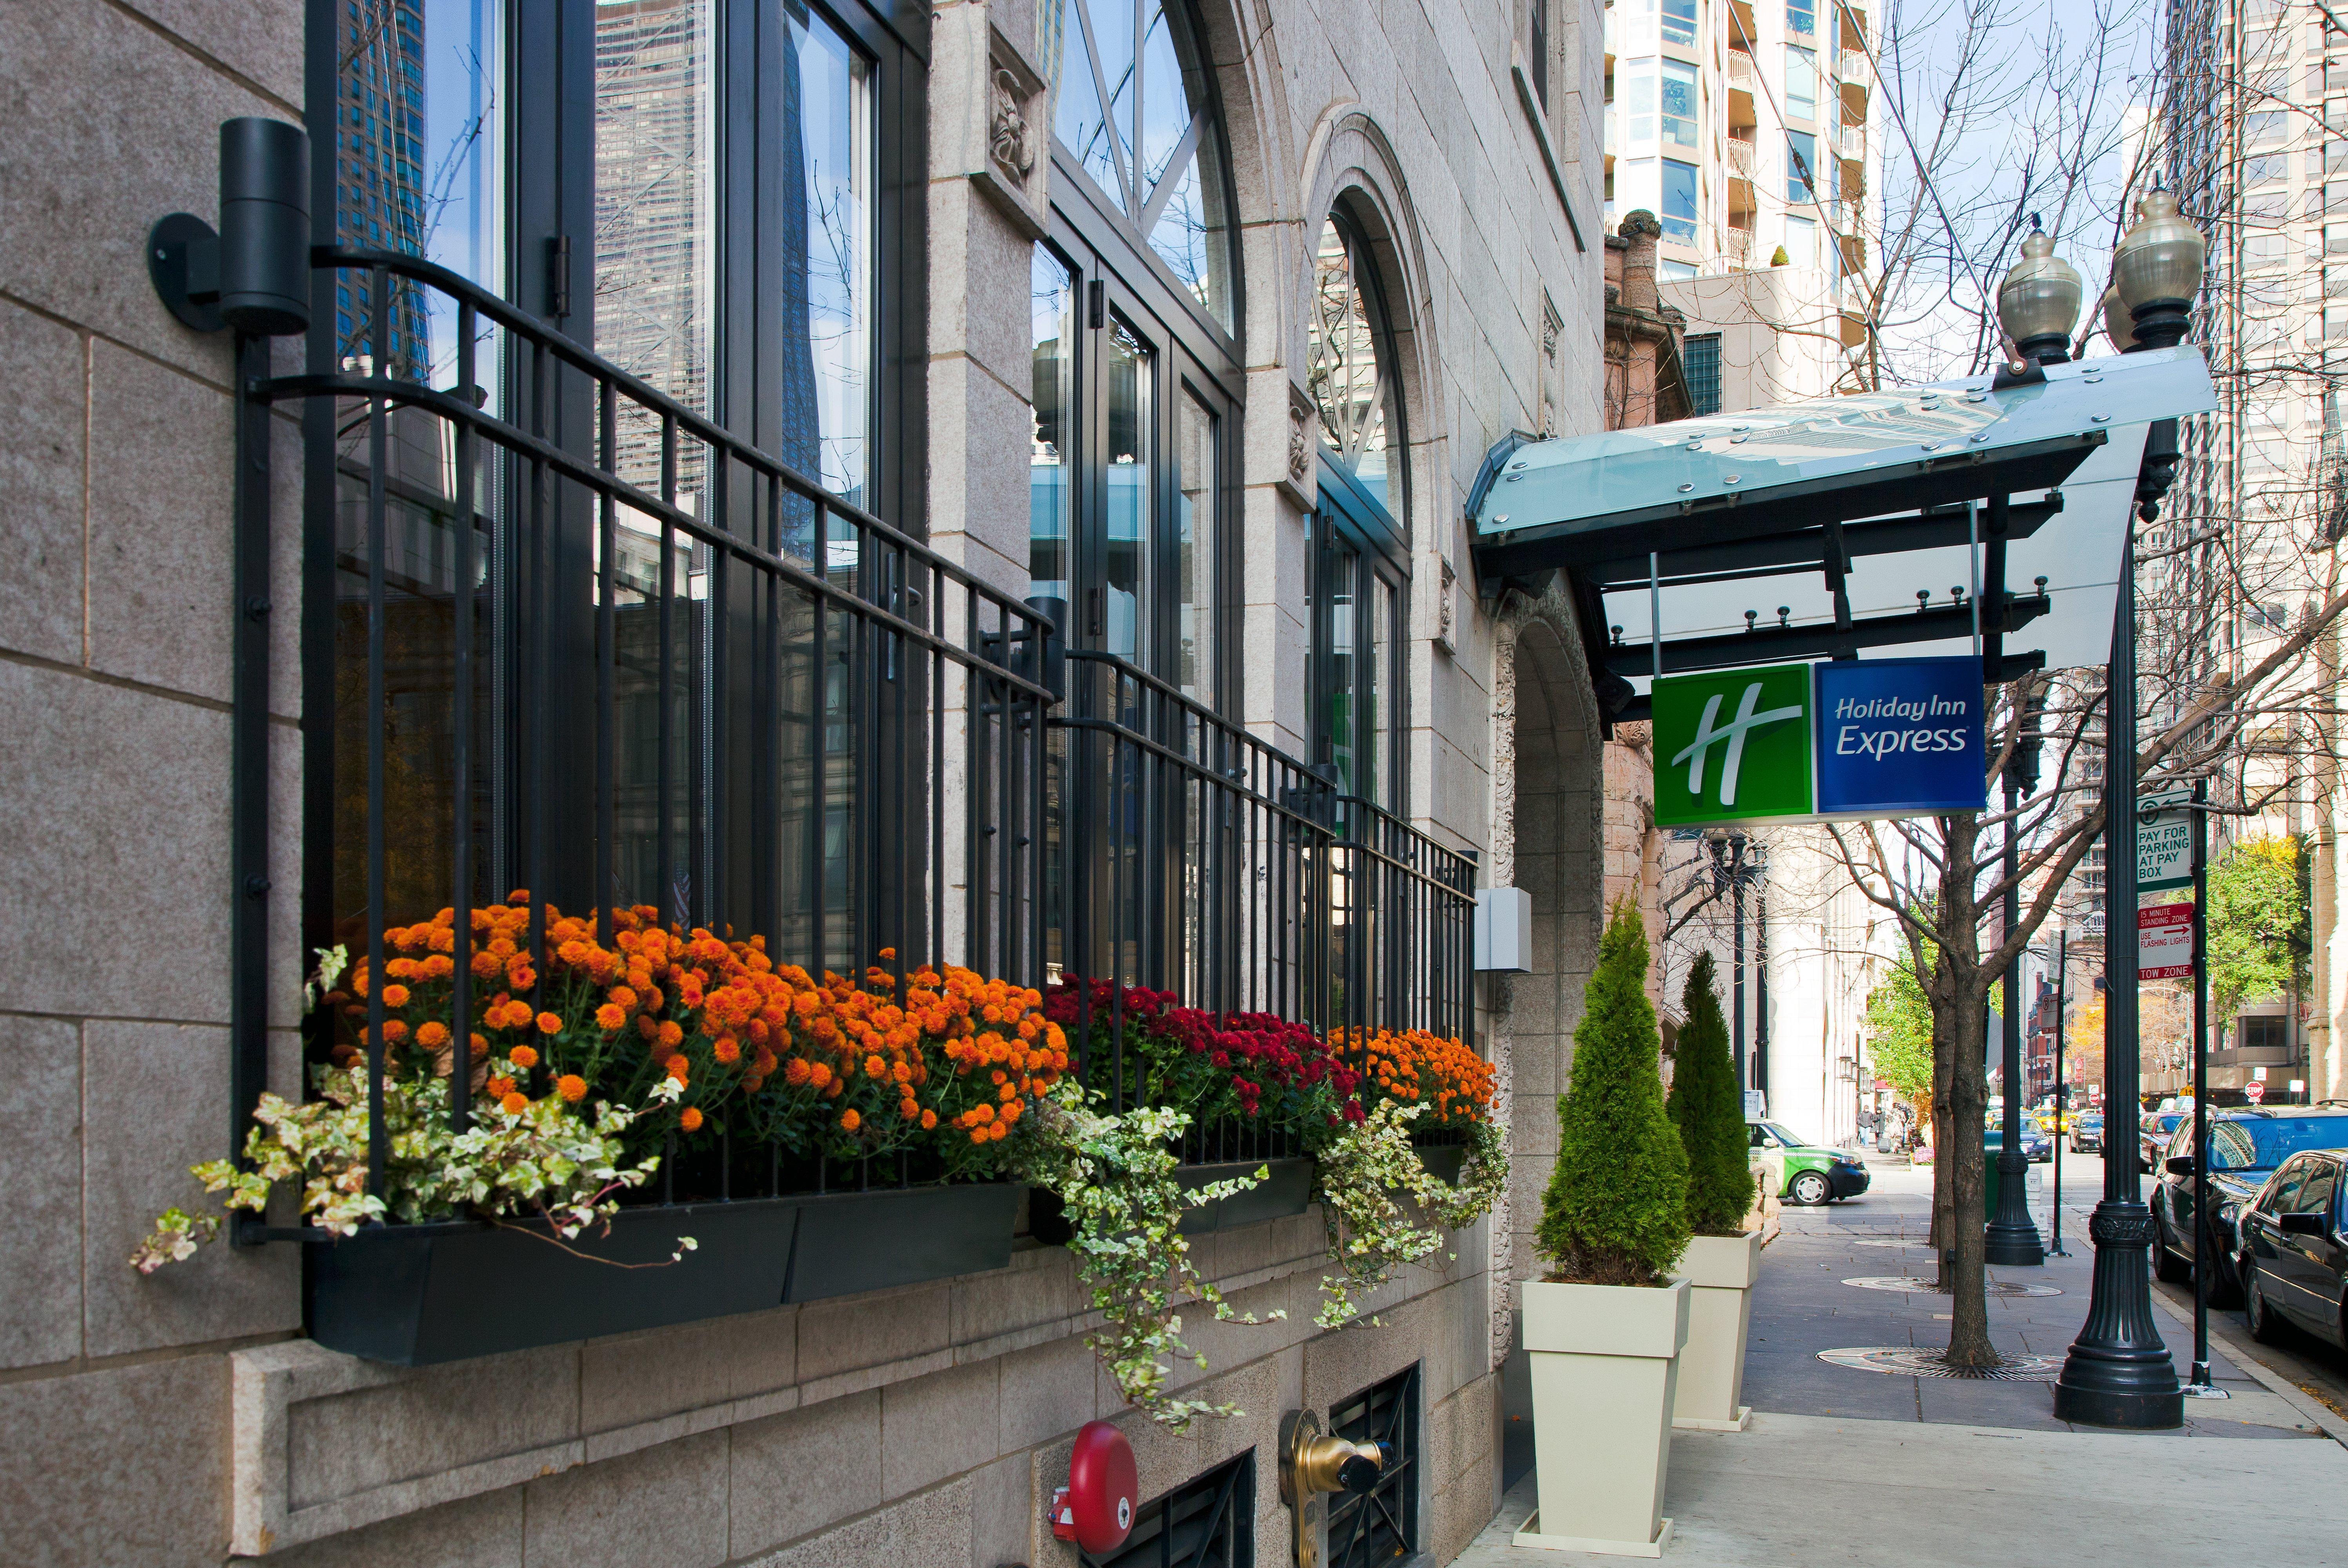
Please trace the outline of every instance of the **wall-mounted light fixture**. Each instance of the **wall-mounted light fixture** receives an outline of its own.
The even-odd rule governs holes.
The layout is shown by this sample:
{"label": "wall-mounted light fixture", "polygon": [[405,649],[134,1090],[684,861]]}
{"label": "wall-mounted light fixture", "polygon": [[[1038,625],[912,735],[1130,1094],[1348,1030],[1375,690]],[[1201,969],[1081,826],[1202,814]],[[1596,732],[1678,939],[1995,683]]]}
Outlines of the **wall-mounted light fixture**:
{"label": "wall-mounted light fixture", "polygon": [[305,333],[310,322],[309,138],[300,126],[258,116],[225,120],[221,126],[219,230],[191,213],[174,212],[156,222],[148,237],[147,260],[151,283],[175,318],[197,332],[217,332],[225,326],[258,337]]}

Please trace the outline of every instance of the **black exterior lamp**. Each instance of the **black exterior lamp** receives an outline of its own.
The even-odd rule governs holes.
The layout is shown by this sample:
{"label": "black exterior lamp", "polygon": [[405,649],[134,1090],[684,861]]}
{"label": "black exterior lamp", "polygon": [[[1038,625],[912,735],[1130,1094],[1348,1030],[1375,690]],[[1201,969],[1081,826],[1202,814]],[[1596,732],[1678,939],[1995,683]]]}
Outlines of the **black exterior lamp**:
{"label": "black exterior lamp", "polygon": [[152,226],[146,249],[150,281],[167,308],[184,326],[209,333],[227,327],[252,336],[288,336],[307,331],[311,313],[309,139],[304,129],[289,122],[263,117],[242,117],[223,121],[220,127],[219,230],[189,213],[170,213]]}
{"label": "black exterior lamp", "polygon": [[2070,333],[2079,316],[2085,287],[2079,272],[2054,254],[2053,239],[2042,230],[2037,213],[2032,213],[2033,230],[2021,244],[2021,258],[2009,271],[2000,285],[1997,306],[2000,324],[2023,359],[2041,365],[2069,362]]}
{"label": "black exterior lamp", "polygon": [[2138,200],[2137,220],[2115,249],[2112,284],[2134,324],[2136,343],[2129,349],[2171,347],[2182,341],[2189,326],[2189,309],[2201,286],[2208,245],[2198,229],[2182,215],[2175,194],[2156,189]]}

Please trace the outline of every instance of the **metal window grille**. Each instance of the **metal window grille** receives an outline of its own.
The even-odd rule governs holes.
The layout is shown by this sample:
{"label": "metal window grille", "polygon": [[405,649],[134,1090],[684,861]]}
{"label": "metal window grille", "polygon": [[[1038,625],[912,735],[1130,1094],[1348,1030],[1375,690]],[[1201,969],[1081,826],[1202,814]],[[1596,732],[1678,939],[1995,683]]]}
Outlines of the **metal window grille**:
{"label": "metal window grille", "polygon": [[1688,334],[1683,343],[1682,364],[1690,400],[1692,415],[1702,416],[1719,413],[1721,405],[1721,336],[1720,333]]}
{"label": "metal window grille", "polygon": [[[1420,1028],[1472,1041],[1475,862],[1367,802],[1338,794],[1327,777],[1134,666],[1103,652],[1067,651],[1065,707],[1053,717],[1051,961],[1071,978],[1110,981],[1109,1056],[1083,1065],[1090,1081],[1121,1109],[1137,1087],[1121,1050],[1123,988],[1173,990],[1183,1004],[1219,1012],[1270,1012],[1316,1030]],[[1185,1134],[1184,1158],[1205,1163],[1302,1153],[1247,1127],[1200,1127]],[[1091,989],[1079,987],[1079,1040],[1089,1037]]]}
{"label": "metal window grille", "polygon": [[[337,592],[311,597],[305,658],[331,661],[332,712],[304,716],[323,732],[348,725],[358,772],[322,791],[352,824],[308,869],[356,893],[336,926],[381,976],[386,925],[502,901],[510,886],[531,890],[529,948],[542,977],[548,904],[575,914],[645,902],[683,923],[765,937],[777,961],[854,971],[894,948],[897,971],[953,960],[1031,986],[1041,981],[1045,717],[1056,699],[1041,680],[1049,620],[540,322],[445,269],[394,251],[319,247],[313,260],[372,301],[373,354],[335,371],[241,382],[241,441],[265,441],[272,404],[315,400]],[[388,346],[394,293],[444,295],[457,320],[457,389],[477,387],[477,353],[501,366],[506,395],[494,401],[400,378]],[[789,1169],[771,1146],[737,1153],[724,1138],[693,1161],[664,1160],[659,1201],[756,1196],[877,1174]],[[367,998],[372,1187],[384,1185],[382,987]],[[254,1027],[237,1041],[240,1124],[263,1080],[266,1043]],[[657,484],[624,476],[622,454],[647,429],[657,437]],[[266,503],[239,509],[240,552],[268,535]],[[266,966],[266,933],[255,920],[241,935],[239,964]],[[677,477],[687,464],[708,477],[704,504],[680,505]],[[450,1117],[465,1125],[471,1086],[453,1074]],[[457,972],[470,967],[473,931],[455,922]],[[458,987],[453,1035],[469,1032],[470,988]]]}
{"label": "metal window grille", "polygon": [[1252,1449],[1141,1507],[1126,1544],[1106,1557],[1081,1556],[1085,1568],[1253,1568],[1254,1459]]}
{"label": "metal window grille", "polygon": [[1385,1459],[1377,1485],[1365,1494],[1340,1493],[1332,1498],[1327,1519],[1328,1568],[1366,1568],[1407,1558],[1417,1550],[1419,1527],[1417,1457],[1420,1365],[1416,1363],[1401,1372],[1331,1407],[1330,1430],[1335,1436],[1355,1441],[1374,1441],[1385,1446]]}

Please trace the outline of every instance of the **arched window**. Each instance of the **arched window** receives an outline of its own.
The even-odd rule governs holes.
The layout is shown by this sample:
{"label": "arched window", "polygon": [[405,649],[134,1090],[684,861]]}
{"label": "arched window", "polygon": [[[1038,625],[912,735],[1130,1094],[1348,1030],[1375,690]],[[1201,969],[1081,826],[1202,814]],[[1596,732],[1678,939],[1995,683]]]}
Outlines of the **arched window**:
{"label": "arched window", "polygon": [[1310,308],[1307,384],[1319,412],[1323,438],[1339,462],[1389,510],[1400,515],[1404,509],[1399,493],[1389,495],[1389,448],[1401,443],[1402,427],[1387,319],[1363,236],[1353,222],[1334,211],[1324,220],[1314,258],[1313,291]]}
{"label": "arched window", "polygon": [[1404,637],[1408,555],[1405,513],[1404,428],[1393,339],[1365,234],[1348,216],[1334,210],[1324,221],[1315,252],[1308,311],[1307,384],[1320,416],[1323,442],[1315,514],[1312,520],[1309,599],[1314,760],[1331,770],[1342,794],[1394,813],[1403,810]]}
{"label": "arched window", "polygon": [[1118,211],[1189,292],[1200,308],[1228,333],[1235,332],[1231,248],[1222,139],[1210,70],[1186,12],[1161,0],[1043,0],[1038,25],[1044,70],[1055,87],[1054,132]]}

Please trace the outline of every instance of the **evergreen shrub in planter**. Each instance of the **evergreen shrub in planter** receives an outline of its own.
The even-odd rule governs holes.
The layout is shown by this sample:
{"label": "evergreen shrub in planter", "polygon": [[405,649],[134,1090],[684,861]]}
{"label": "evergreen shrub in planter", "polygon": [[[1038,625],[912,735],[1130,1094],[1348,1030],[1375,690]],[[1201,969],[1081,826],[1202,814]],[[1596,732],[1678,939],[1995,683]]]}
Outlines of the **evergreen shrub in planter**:
{"label": "evergreen shrub in planter", "polygon": [[1529,1353],[1535,1414],[1539,1509],[1514,1540],[1519,1546],[1659,1557],[1672,1524],[1661,1516],[1678,1358],[1688,1327],[1688,1286],[1664,1274],[1677,1264],[1689,1238],[1687,1156],[1665,1111],[1659,1069],[1660,1040],[1653,1007],[1643,990],[1649,953],[1639,912],[1627,901],[1613,908],[1586,994],[1567,1091],[1560,1100],[1560,1150],[1537,1235],[1537,1249],[1552,1265],[1549,1275],[1523,1286],[1523,1341]]}
{"label": "evergreen shrub in planter", "polygon": [[1690,1284],[1690,1327],[1675,1385],[1673,1425],[1701,1430],[1742,1430],[1752,1412],[1739,1403],[1750,1313],[1750,1287],[1757,1274],[1760,1235],[1743,1228],[1756,1189],[1748,1157],[1750,1143],[1710,952],[1697,955],[1685,983],[1682,1003],[1687,1021],[1679,1033],[1673,1086],[1666,1106],[1687,1154],[1689,1172],[1687,1212],[1694,1232],[1677,1270]]}

